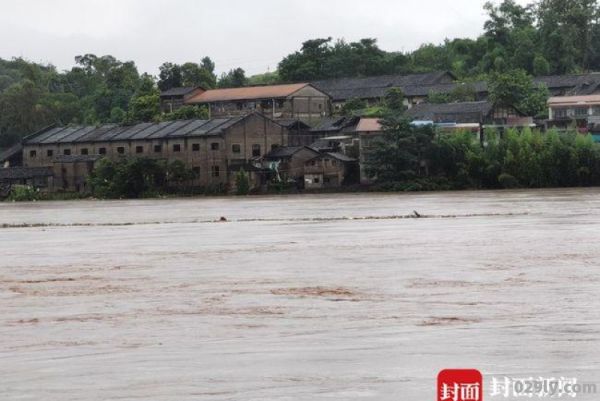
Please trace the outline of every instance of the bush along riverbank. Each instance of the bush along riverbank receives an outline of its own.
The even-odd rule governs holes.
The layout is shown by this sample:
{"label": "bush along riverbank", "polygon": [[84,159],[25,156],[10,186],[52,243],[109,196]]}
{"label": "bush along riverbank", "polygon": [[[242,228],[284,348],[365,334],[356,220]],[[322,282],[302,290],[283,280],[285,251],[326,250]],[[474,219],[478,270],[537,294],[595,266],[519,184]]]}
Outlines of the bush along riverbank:
{"label": "bush along riverbank", "polygon": [[411,125],[409,121],[402,118],[389,117],[383,120],[384,130],[383,139],[375,144],[367,165],[367,171],[375,180],[375,185],[371,189],[389,191],[454,190],[463,189],[535,188],[600,186],[600,145],[595,143],[591,135],[582,135],[574,131],[563,133],[551,130],[544,132],[527,128],[521,131],[510,129],[501,134],[493,131],[487,131],[482,141],[471,133],[439,134],[431,126],[417,127]]}

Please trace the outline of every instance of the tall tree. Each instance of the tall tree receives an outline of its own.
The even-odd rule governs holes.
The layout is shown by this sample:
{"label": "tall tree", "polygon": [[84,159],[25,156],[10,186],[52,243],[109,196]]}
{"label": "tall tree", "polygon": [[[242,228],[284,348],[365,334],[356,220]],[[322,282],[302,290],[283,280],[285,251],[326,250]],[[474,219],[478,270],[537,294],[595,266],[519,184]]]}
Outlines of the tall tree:
{"label": "tall tree", "polygon": [[248,85],[248,80],[245,75],[245,71],[241,68],[238,68],[231,70],[227,73],[223,73],[219,79],[218,86],[220,88],[229,88],[242,87]]}

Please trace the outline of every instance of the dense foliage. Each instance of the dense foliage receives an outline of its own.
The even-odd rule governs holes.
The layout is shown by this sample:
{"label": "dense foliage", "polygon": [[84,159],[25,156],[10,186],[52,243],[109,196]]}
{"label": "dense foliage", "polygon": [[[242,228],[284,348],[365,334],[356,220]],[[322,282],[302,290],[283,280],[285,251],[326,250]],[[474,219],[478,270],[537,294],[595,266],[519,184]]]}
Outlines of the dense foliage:
{"label": "dense foliage", "polygon": [[181,193],[186,191],[186,184],[194,178],[194,173],[180,161],[175,161],[168,164],[166,162],[147,158],[124,159],[117,161],[106,159],[100,160],[88,179],[92,195],[99,198],[135,198],[150,197],[173,192]]}
{"label": "dense foliage", "polygon": [[563,74],[591,70],[600,70],[600,27],[598,2],[594,0],[538,0],[523,7],[512,0],[504,0],[498,5],[488,2],[484,7],[488,17],[484,27],[484,33],[476,39],[447,39],[441,44],[425,44],[413,52],[406,53],[382,51],[378,46],[375,39],[363,39],[357,42],[334,41],[330,38],[314,39],[304,42],[300,50],[284,58],[279,65],[279,75],[283,81],[306,81],[340,77],[448,70],[460,78],[481,77],[493,72],[504,72],[518,68],[532,75]]}
{"label": "dense foliage", "polygon": [[415,127],[400,116],[385,119],[385,138],[376,144],[367,171],[376,178],[381,188],[400,190],[491,188],[514,188],[519,187],[534,188],[583,186],[600,185],[600,145],[594,143],[592,137],[579,134],[575,132],[561,133],[550,131],[545,133],[535,130],[526,129],[521,132],[511,129],[499,136],[496,132],[487,132],[483,145],[473,133],[445,134],[435,134],[432,127]]}

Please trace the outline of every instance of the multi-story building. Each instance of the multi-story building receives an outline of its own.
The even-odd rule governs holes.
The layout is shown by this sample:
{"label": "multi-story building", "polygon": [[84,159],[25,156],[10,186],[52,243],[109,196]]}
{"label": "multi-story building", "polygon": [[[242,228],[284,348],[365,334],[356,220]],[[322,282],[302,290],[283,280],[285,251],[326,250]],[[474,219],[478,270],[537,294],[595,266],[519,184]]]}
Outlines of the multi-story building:
{"label": "multi-story building", "polygon": [[234,116],[246,114],[250,112],[259,112],[273,119],[299,119],[309,123],[318,121],[325,116],[330,115],[330,99],[328,95],[311,85],[306,83],[294,84],[261,86],[206,90],[184,101],[185,105],[208,105],[210,117]]}
{"label": "multi-story building", "polygon": [[549,118],[547,123],[548,127],[564,128],[571,127],[575,127],[584,132],[587,132],[590,119],[600,117],[600,95],[596,94],[594,95],[572,96],[560,96],[552,97],[548,100]]}
{"label": "multi-story building", "polygon": [[54,190],[85,191],[86,179],[99,158],[119,159],[125,157],[146,157],[170,161],[181,160],[195,173],[195,178],[191,184],[200,187],[230,184],[234,181],[234,171],[239,171],[240,166],[249,165],[273,149],[289,143],[289,131],[285,127],[258,113],[254,113],[244,116],[198,120],[184,120],[155,123],[143,123],[131,126],[122,126],[111,124],[96,126],[59,127],[43,130],[23,139],[23,166],[28,167],[52,167],[54,172]]}

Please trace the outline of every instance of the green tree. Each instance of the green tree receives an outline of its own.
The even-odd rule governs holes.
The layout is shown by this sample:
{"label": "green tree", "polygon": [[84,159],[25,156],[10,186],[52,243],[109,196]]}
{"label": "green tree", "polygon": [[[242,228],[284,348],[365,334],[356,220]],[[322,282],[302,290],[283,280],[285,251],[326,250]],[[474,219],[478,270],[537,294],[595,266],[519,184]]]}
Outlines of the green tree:
{"label": "green tree", "polygon": [[514,70],[506,73],[496,73],[492,74],[488,83],[489,96],[491,101],[500,106],[509,107],[513,107],[527,115],[534,116],[544,112],[548,95],[548,89],[543,85],[536,86],[524,70]]}
{"label": "green tree", "polygon": [[231,70],[227,73],[223,73],[219,79],[218,84],[218,88],[229,88],[242,87],[247,86],[248,80],[245,75],[245,71],[241,68],[238,68]]}
{"label": "green tree", "polygon": [[236,191],[237,195],[247,195],[250,191],[250,182],[249,178],[248,173],[246,173],[244,169],[240,169],[236,175],[235,180],[236,178]]}
{"label": "green tree", "polygon": [[367,174],[381,182],[402,182],[411,180],[424,174],[425,161],[431,149],[434,131],[432,126],[415,127],[401,113],[389,114],[381,121],[384,131],[383,139],[375,144],[367,165]]}

